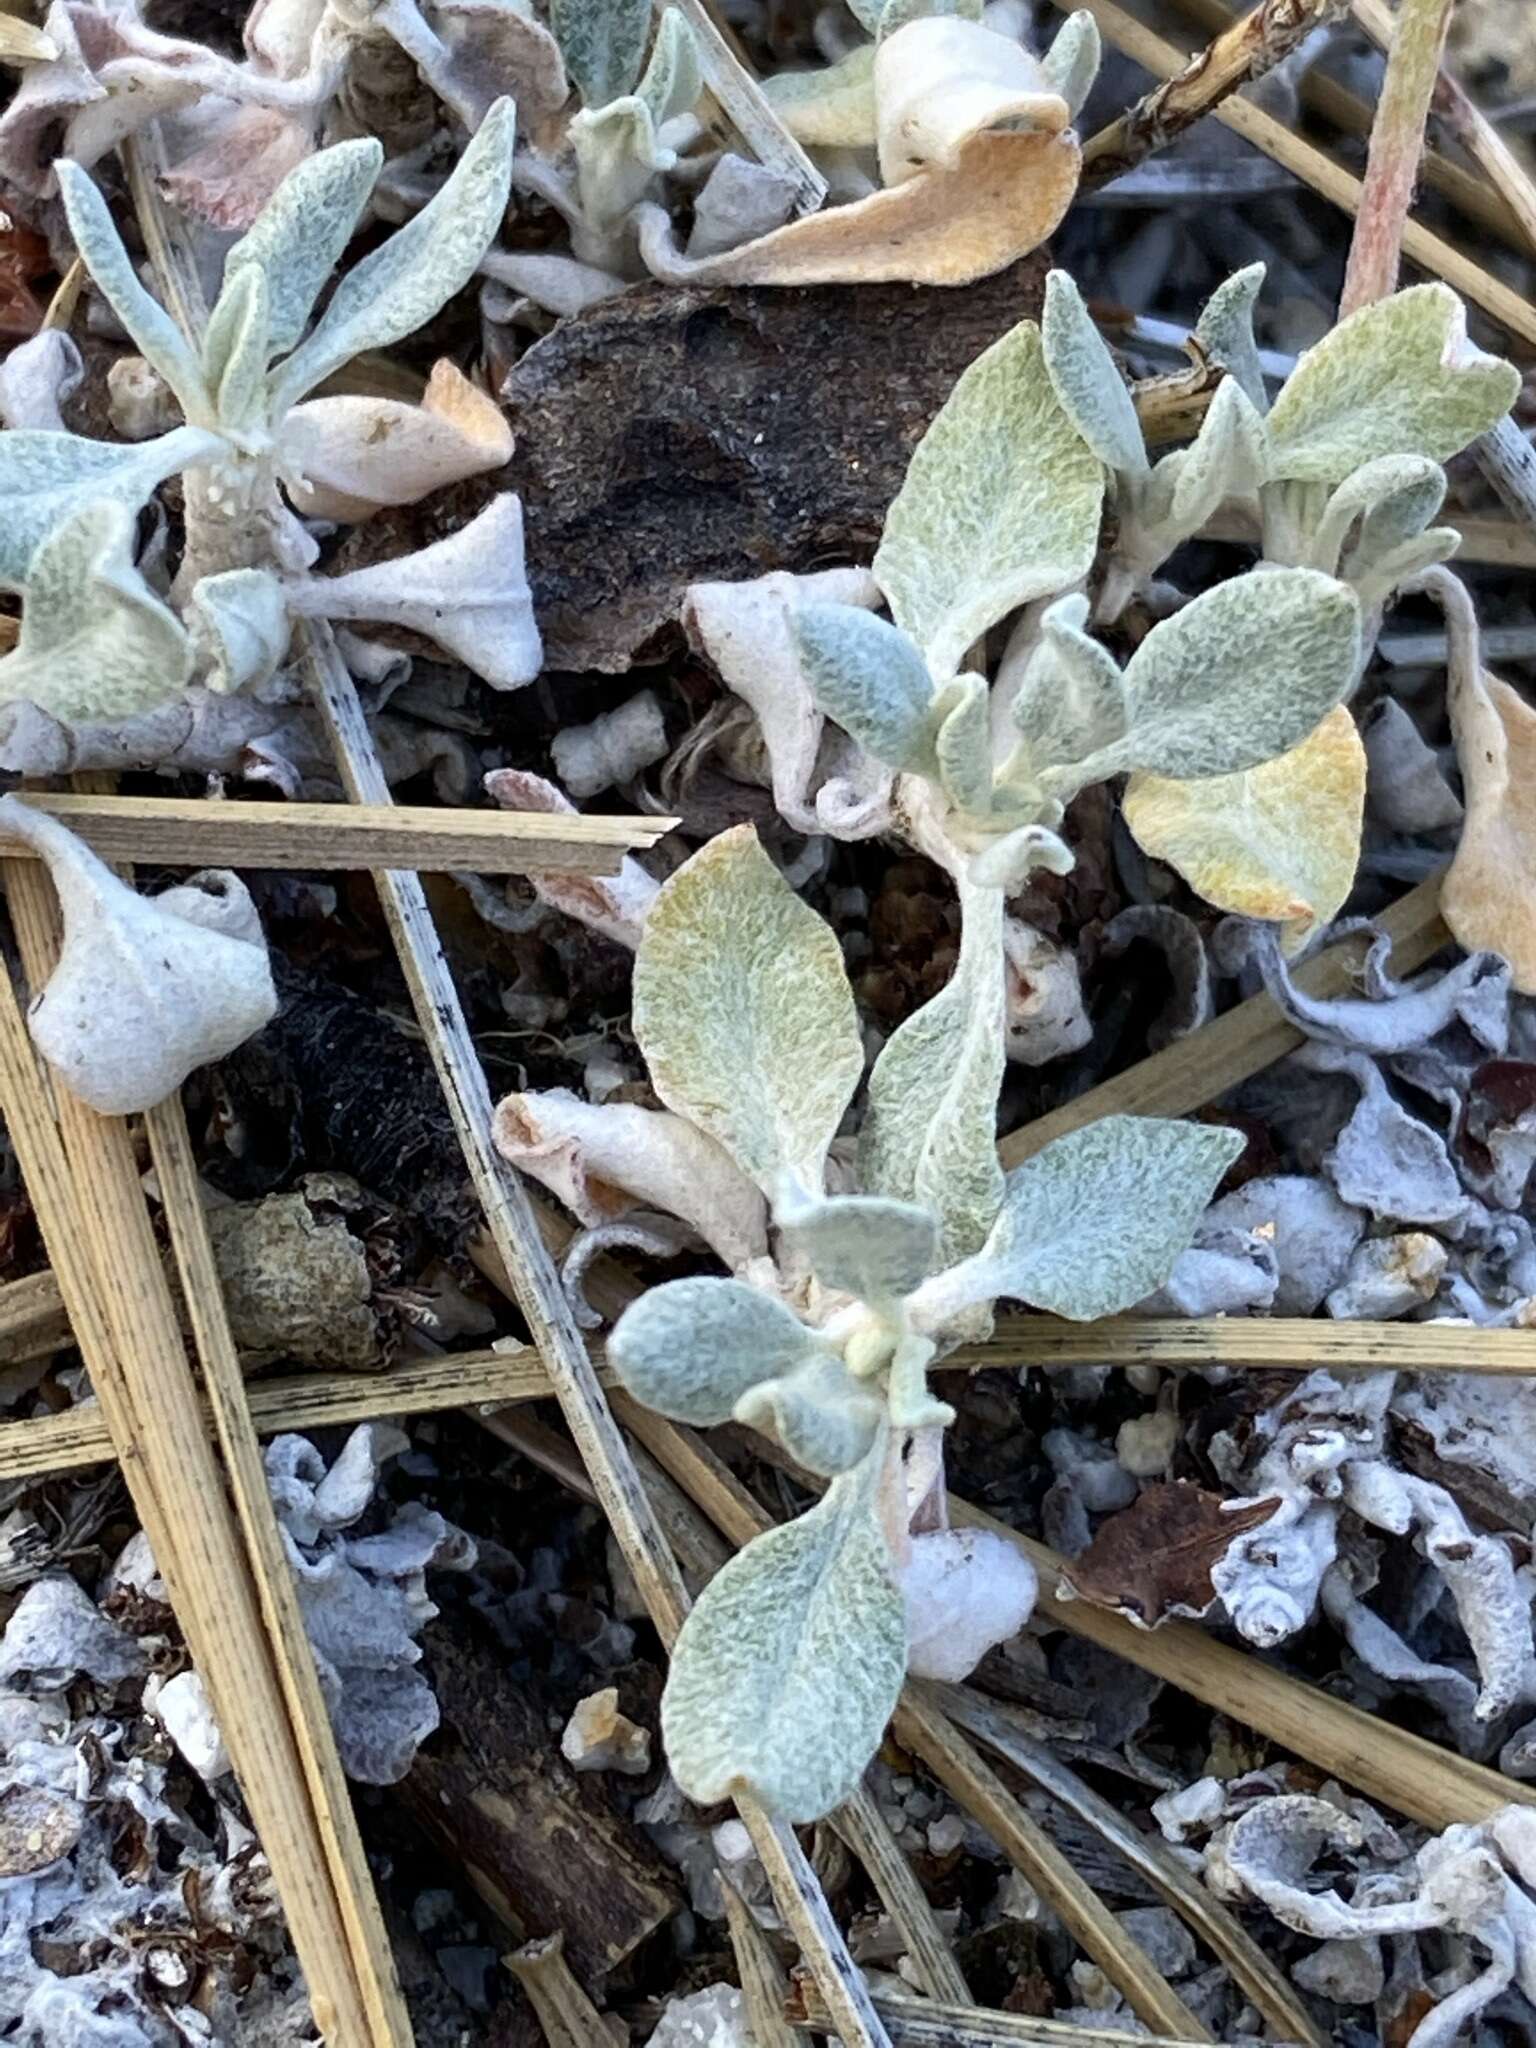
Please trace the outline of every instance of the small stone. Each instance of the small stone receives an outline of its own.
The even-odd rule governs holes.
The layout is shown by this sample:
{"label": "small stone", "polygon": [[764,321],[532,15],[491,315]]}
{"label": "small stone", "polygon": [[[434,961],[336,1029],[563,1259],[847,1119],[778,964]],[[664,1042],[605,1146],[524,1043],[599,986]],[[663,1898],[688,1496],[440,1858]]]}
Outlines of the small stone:
{"label": "small stone", "polygon": [[619,1713],[617,1688],[609,1687],[582,1700],[573,1712],[561,1738],[561,1753],[577,1772],[612,1769],[627,1775],[642,1775],[651,1767],[651,1733]]}
{"label": "small stone", "polygon": [[929,1851],[936,1857],[943,1858],[959,1850],[964,1842],[966,1831],[964,1818],[956,1813],[950,1813],[935,1821],[928,1827],[927,1836]]}
{"label": "small stone", "polygon": [[184,1759],[209,1784],[231,1770],[231,1761],[200,1677],[189,1668],[157,1687],[152,1680],[145,1684],[144,1707],[157,1718]]}
{"label": "small stone", "polygon": [[723,1983],[711,1985],[684,1998],[670,2000],[650,2038],[650,2048],[754,2048],[741,1991]]}

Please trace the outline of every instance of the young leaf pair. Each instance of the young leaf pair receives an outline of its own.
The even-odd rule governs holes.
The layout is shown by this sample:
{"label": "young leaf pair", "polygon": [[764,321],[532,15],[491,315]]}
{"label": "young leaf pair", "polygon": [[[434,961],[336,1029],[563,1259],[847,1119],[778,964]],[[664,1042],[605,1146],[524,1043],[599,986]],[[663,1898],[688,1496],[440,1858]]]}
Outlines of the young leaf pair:
{"label": "young leaf pair", "polygon": [[[749,1791],[792,1820],[816,1818],[848,1795],[877,1746],[906,1670],[903,1582],[913,1554],[900,1456],[911,1433],[942,1429],[952,1412],[928,1392],[925,1370],[947,1340],[1009,1296],[1080,1320],[1117,1312],[1161,1285],[1241,1141],[1232,1131],[1153,1119],[1112,1118],[1066,1138],[1005,1178],[996,1163],[993,1120],[1001,1068],[1001,959],[984,915],[1002,899],[985,890],[952,984],[891,1039],[875,1066],[859,1148],[860,1194],[827,1192],[827,1156],[864,1070],[862,1038],[835,935],[792,893],[746,826],[710,842],[663,887],[646,921],[635,965],[634,1028],[662,1102],[721,1147],[767,1197],[777,1229],[777,1267],[749,1278],[687,1278],[650,1290],[619,1319],[608,1352],[627,1389],[664,1415],[703,1427],[733,1418],[770,1432],[803,1467],[831,1482],[824,1500],[798,1522],[755,1541],[706,1588],[677,1645],[663,1705],[663,1731],[677,1780],[700,1802]],[[971,1030],[964,1009],[980,1008],[988,1028]]]}
{"label": "young leaf pair", "polygon": [[[224,283],[201,344],[195,346],[141,284],[101,194],[76,164],[57,166],[67,216],[86,268],[136,345],[174,393],[187,423],[147,443],[114,446],[55,431],[19,430],[0,437],[0,587],[22,592],[25,602],[20,644],[0,666],[0,700],[27,696],[61,718],[119,718],[177,696],[194,671],[194,638],[139,577],[131,555],[132,516],[163,479],[188,471],[186,586],[214,688],[261,682],[286,650],[288,605],[273,572],[306,570],[316,549],[277,494],[282,477],[303,506],[303,474],[322,411],[345,400],[299,405],[305,394],[360,352],[388,346],[422,325],[468,280],[501,223],[509,187],[515,108],[505,100],[491,110],[446,184],[419,214],[344,276],[306,338],[314,304],[346,249],[382,165],[376,141],[346,142],[302,161],[226,260]],[[470,456],[471,470],[505,460],[508,446],[500,420]],[[325,584],[294,574],[296,609],[314,609]],[[60,613],[55,596],[68,591],[71,616]],[[455,386],[446,405],[465,402]]]}

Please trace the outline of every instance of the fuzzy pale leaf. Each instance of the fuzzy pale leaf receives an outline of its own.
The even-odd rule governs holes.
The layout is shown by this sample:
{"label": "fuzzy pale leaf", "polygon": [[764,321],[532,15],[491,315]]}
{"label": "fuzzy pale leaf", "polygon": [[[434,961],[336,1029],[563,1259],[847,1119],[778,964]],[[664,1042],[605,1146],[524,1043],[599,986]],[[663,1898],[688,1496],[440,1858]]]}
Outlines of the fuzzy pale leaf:
{"label": "fuzzy pale leaf", "polygon": [[990,347],[964,372],[913,455],[903,486],[888,513],[874,568],[897,622],[919,643],[935,676],[952,674],[970,643],[1008,611],[1081,580],[1093,563],[1103,491],[1103,468],[1065,414],[1051,384],[1038,327],[1023,322]]}
{"label": "fuzzy pale leaf", "polygon": [[338,576],[293,578],[284,585],[289,608],[306,616],[396,624],[424,634],[469,666],[496,690],[511,690],[530,682],[540,673],[542,653],[525,566],[521,501],[515,494],[503,491],[470,522],[429,547]]}
{"label": "fuzzy pale leaf", "polygon": [[1051,605],[1040,620],[1040,641],[1031,654],[1010,711],[1015,726],[1027,743],[1032,762],[1038,767],[1070,763],[1124,735],[1128,722],[1124,676],[1108,652],[1084,631],[1089,609],[1086,597],[1076,593]]}
{"label": "fuzzy pale leaf", "polygon": [[1266,274],[1264,263],[1255,263],[1233,274],[1213,293],[1196,322],[1195,337],[1211,360],[1233,377],[1254,407],[1261,413],[1268,411],[1268,396],[1254,331],[1253,310]]}
{"label": "fuzzy pale leaf", "polygon": [[869,1452],[885,1414],[884,1400],[868,1381],[855,1379],[841,1359],[822,1352],[811,1352],[789,1373],[758,1383],[739,1398],[732,1412],[735,1420],[775,1437],[794,1460],[810,1471],[828,1479],[854,1468]]}
{"label": "fuzzy pale leaf", "polygon": [[1458,847],[1442,888],[1440,913],[1460,945],[1470,953],[1485,949],[1508,960],[1516,989],[1536,995],[1536,711],[1509,683],[1480,672],[1453,686],[1450,700],[1454,738],[1465,789],[1466,814]]}
{"label": "fuzzy pale leaf", "polygon": [[906,1661],[906,1614],[871,1498],[878,1460],[872,1456],[798,1520],[757,1537],[706,1585],[675,1646],[661,1711],[663,1738],[673,1773],[687,1796],[706,1806],[740,1791],[755,1796],[776,1816],[798,1824],[823,1817],[852,1793],[879,1744],[900,1692]]}
{"label": "fuzzy pale leaf", "polygon": [[176,699],[186,686],[192,670],[192,645],[173,613],[151,592],[133,562],[134,517],[126,507],[104,500],[83,506],[43,541],[32,560],[17,645],[0,660],[0,703],[27,700],[64,723],[118,719]]}
{"label": "fuzzy pale leaf", "polygon": [[1170,536],[1181,537],[1195,533],[1229,498],[1253,502],[1270,473],[1265,422],[1237,380],[1228,377],[1218,388],[1193,444],[1168,459],[1166,472],[1174,478],[1170,506]]}
{"label": "fuzzy pale leaf", "polygon": [[170,315],[146,291],[123,244],[102,195],[82,167],[66,158],[56,163],[55,170],[70,229],[86,269],[123,324],[141,354],[160,373],[189,414],[208,424],[212,401],[190,344]]}
{"label": "fuzzy pale leaf", "polygon": [[1070,275],[1054,269],[1048,274],[1041,328],[1045,358],[1056,395],[1083,440],[1110,469],[1136,474],[1148,468],[1145,445],[1131,394]]}
{"label": "fuzzy pale leaf", "polygon": [[514,448],[511,429],[495,400],[463,374],[449,358],[435,364],[420,405],[381,396],[339,395],[306,401],[287,416],[281,442],[287,463],[302,473],[305,487],[291,487],[294,502],[305,516],[356,523],[387,507],[414,503],[433,491],[504,466]]}
{"label": "fuzzy pale leaf", "polygon": [[909,636],[857,605],[803,604],[790,617],[803,668],[817,705],[881,761],[901,770],[932,759],[930,716],[934,692],[927,668]]}
{"label": "fuzzy pale leaf", "polygon": [[1075,121],[1091,89],[1101,63],[1102,47],[1098,26],[1091,12],[1084,7],[1067,16],[1041,61],[1042,71],[1050,88],[1065,100],[1071,118]]}
{"label": "fuzzy pale leaf", "polygon": [[763,90],[790,135],[810,147],[873,148],[878,134],[874,85],[875,45],[865,43],[854,48],[832,65],[808,70],[776,73],[763,81]]}
{"label": "fuzzy pale leaf", "polygon": [[270,351],[270,313],[265,272],[253,266],[240,274],[222,294],[205,336],[204,369],[215,388],[215,414],[222,429],[247,433],[265,426],[267,364]]}
{"label": "fuzzy pale leaf", "polygon": [[1231,1129],[1156,1118],[1115,1115],[1060,1138],[1008,1175],[1004,1202],[986,1244],[976,1256],[925,1285],[911,1300],[917,1327],[937,1327],[960,1310],[1005,1298],[1019,1300],[1072,1320],[1089,1321],[1124,1311],[1165,1282],[1226,1170],[1242,1150],[1243,1138]]}
{"label": "fuzzy pale leaf", "polygon": [[347,141],[306,157],[281,183],[248,232],[227,254],[224,271],[224,294],[248,267],[261,269],[267,278],[271,350],[283,355],[298,343],[319,293],[340,262],[383,164],[383,146],[373,137]]}
{"label": "fuzzy pale leaf", "polygon": [[1298,746],[1253,769],[1193,782],[1137,774],[1126,787],[1123,808],[1126,822],[1145,852],[1172,865],[1200,896],[1220,910],[1284,925],[1286,951],[1294,951],[1339,911],[1352,886],[1358,859],[1366,780],[1365,752],[1349,710],[1340,704]]}
{"label": "fuzzy pale leaf", "polygon": [[834,1197],[780,1208],[776,1214],[787,1243],[805,1259],[825,1287],[879,1306],[893,1306],[916,1288],[932,1268],[937,1252],[938,1228],[932,1211],[910,1203],[863,1195]]}
{"label": "fuzzy pale leaf", "polygon": [[719,1142],[766,1193],[774,1193],[782,1173],[790,1173],[808,1195],[822,1192],[825,1157],[863,1068],[862,1043],[840,948],[829,926],[797,898],[761,847],[750,825],[721,834],[696,853],[664,886],[647,920],[634,967],[633,1026],[659,1096]]}
{"label": "fuzzy pale leaf", "polygon": [[650,0],[550,0],[549,19],[567,68],[587,108],[598,108],[630,92],[639,76],[651,19]]}
{"label": "fuzzy pale leaf", "polygon": [[345,274],[311,335],[275,373],[273,408],[278,414],[357,354],[387,347],[424,326],[471,277],[501,226],[509,193],[515,124],[514,103],[503,98],[492,107],[444,185],[411,221]]}
{"label": "fuzzy pale leaf", "polygon": [[967,143],[981,133],[1005,126],[1058,134],[1071,123],[1066,102],[1050,89],[1040,64],[1018,41],[951,14],[925,16],[882,37],[873,67],[882,184],[890,188],[928,168],[954,170]]}
{"label": "fuzzy pale leaf", "polygon": [[1435,282],[1401,291],[1355,312],[1305,354],[1278,397],[1269,416],[1274,476],[1335,484],[1363,463],[1386,455],[1419,454],[1443,462],[1507,414],[1519,390],[1520,377],[1513,365],[1479,351],[1467,340],[1463,303],[1448,286]]}
{"label": "fuzzy pale leaf", "polygon": [[1058,226],[1075,194],[1081,162],[1078,142],[1070,130],[1059,133],[986,131],[970,139],[953,169],[930,169],[853,203],[828,207],[724,254],[692,263],[678,252],[664,208],[641,206],[634,215],[644,261],[654,276],[670,282],[772,285],[782,286],[897,281],[937,286],[963,286],[1003,270],[1042,243]]}
{"label": "fuzzy pale leaf", "polygon": [[1183,778],[1219,776],[1258,765],[1297,744],[1346,695],[1354,682],[1359,656],[1360,610],[1350,588],[1313,570],[1261,569],[1219,584],[1152,629],[1127,666],[1124,677],[1131,724],[1125,735],[1070,767],[1046,773],[1045,786],[1060,796],[1126,770],[1142,769]]}
{"label": "fuzzy pale leaf", "polygon": [[1001,891],[963,889],[964,924],[960,959],[948,985],[897,1028],[882,1050],[870,1077],[867,1112],[859,1143],[860,1182],[873,1192],[930,1209],[940,1220],[940,1255],[945,1261],[965,1257],[984,1241],[1003,1195],[1003,1174],[996,1157],[996,1106],[1005,1064]]}
{"label": "fuzzy pale leaf", "polygon": [[290,640],[290,623],[281,585],[269,571],[245,567],[198,579],[190,596],[190,622],[196,642],[208,665],[207,688],[223,694],[253,687],[268,679],[283,661]]}
{"label": "fuzzy pale leaf", "polygon": [[135,511],[168,475],[219,452],[223,443],[201,428],[181,427],[154,440],[133,444],[105,443],[58,431],[19,429],[0,434],[0,500],[6,511],[0,526],[0,588],[23,589],[35,551],[48,534],[79,509],[107,500]]}
{"label": "fuzzy pale leaf", "polygon": [[651,1288],[623,1312],[608,1341],[608,1357],[627,1391],[646,1406],[667,1417],[703,1428],[728,1421],[743,1395],[760,1382],[790,1373],[813,1357],[826,1356],[826,1346],[784,1306],[758,1290],[736,1280],[692,1276]]}

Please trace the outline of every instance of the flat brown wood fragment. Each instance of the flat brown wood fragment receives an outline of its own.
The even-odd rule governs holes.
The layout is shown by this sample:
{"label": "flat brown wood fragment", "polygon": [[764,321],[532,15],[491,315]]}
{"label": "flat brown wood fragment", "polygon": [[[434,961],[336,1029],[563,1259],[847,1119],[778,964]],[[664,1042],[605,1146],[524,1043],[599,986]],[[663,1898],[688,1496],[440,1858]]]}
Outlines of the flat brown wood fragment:
{"label": "flat brown wood fragment", "polygon": [[[348,870],[388,867],[437,872],[464,870],[485,874],[555,871],[605,875],[617,873],[625,851],[649,849],[677,823],[676,819],[527,813],[445,808],[27,793],[22,800],[65,823],[106,860],[161,865],[220,865],[238,868]],[[0,834],[0,851],[8,858],[31,858],[31,849]]]}
{"label": "flat brown wood fragment", "polygon": [[[976,285],[940,290],[908,286],[700,289],[645,284],[565,321],[518,360],[502,391],[518,443],[505,479],[523,498],[529,529],[529,576],[551,667],[619,672],[676,617],[682,592],[692,581],[749,579],[774,570],[802,571],[871,559],[915,445],[965,367],[1005,330],[1040,313],[1047,260],[1037,254]],[[470,484],[451,494],[459,517],[487,500],[488,486]]]}

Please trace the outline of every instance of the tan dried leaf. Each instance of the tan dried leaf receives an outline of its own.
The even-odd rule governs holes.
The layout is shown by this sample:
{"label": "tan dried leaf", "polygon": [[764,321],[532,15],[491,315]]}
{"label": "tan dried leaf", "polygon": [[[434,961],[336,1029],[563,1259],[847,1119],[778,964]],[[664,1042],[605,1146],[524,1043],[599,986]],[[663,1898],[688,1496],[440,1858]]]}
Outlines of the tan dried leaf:
{"label": "tan dried leaf", "polygon": [[1138,1626],[1151,1629],[1172,1615],[1202,1616],[1217,1599],[1210,1573],[1237,1537],[1267,1521],[1281,1503],[1271,1498],[1226,1512],[1221,1497],[1183,1481],[1147,1486],[1129,1508],[1106,1519],[1085,1552],[1067,1567],[1067,1579],[1075,1596],[1122,1614]]}
{"label": "tan dried leaf", "polygon": [[383,508],[414,503],[434,490],[501,467],[512,456],[512,430],[495,401],[445,357],[435,365],[420,406],[393,399],[350,395],[312,399],[290,412],[282,431],[282,456],[306,481],[294,491],[295,506],[306,516],[351,522],[365,520]]}
{"label": "tan dried leaf", "polygon": [[1316,928],[1337,914],[1353,883],[1359,851],[1366,780],[1366,754],[1349,710],[1339,705],[1296,747],[1255,769],[1189,781],[1139,773],[1129,780],[1123,806],[1126,823],[1145,852],[1172,865],[1201,897],[1223,911],[1284,924],[1284,950],[1294,953]]}
{"label": "tan dried leaf", "polygon": [[965,285],[999,271],[1039,246],[1058,226],[1076,190],[1081,155],[1075,134],[979,133],[963,146],[952,169],[930,169],[850,205],[834,207],[792,223],[736,250],[692,264],[677,252],[665,212],[651,205],[637,210],[642,252],[651,273],[670,282],[781,285],[903,281],[938,286]]}
{"label": "tan dried leaf", "polygon": [[1488,949],[1509,961],[1515,986],[1524,994],[1536,994],[1536,712],[1508,683],[1470,664],[1464,677],[1452,672],[1449,711],[1465,790],[1466,816],[1459,844],[1441,892],[1441,913],[1457,941],[1468,951]]}

